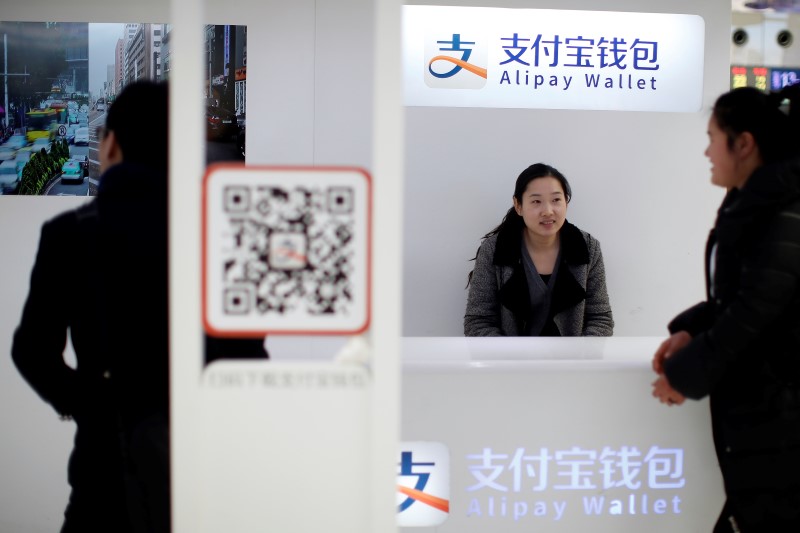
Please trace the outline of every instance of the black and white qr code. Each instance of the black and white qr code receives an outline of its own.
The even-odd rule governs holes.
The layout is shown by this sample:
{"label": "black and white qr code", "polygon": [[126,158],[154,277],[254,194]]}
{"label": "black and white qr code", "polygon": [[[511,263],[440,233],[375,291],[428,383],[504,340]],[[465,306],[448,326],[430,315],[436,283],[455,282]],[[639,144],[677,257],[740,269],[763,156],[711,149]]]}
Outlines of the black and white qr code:
{"label": "black and white qr code", "polygon": [[360,215],[359,188],[349,183],[259,184],[233,182],[219,188],[218,200],[217,234],[215,255],[217,282],[210,284],[215,292],[221,322],[250,329],[265,330],[286,328],[308,330],[336,328],[361,317],[366,298],[363,288],[366,252],[364,248],[366,223]]}

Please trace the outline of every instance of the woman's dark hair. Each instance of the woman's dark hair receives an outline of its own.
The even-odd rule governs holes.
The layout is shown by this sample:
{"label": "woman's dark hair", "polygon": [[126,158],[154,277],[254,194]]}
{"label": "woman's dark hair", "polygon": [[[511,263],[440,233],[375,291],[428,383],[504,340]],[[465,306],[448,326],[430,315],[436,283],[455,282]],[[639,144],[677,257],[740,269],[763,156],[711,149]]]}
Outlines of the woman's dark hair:
{"label": "woman's dark hair", "polygon": [[[757,89],[748,87],[738,88],[721,95],[717,100],[713,108],[712,115],[718,127],[726,133],[729,148],[733,147],[735,139],[743,132],[749,132],[754,138],[764,163],[770,163],[800,155],[800,99],[800,85],[791,85],[778,92],[766,93]],[[785,100],[789,101],[787,109],[784,104]]]}
{"label": "woman's dark hair", "polygon": [[[557,179],[562,187],[565,197],[566,202],[569,203],[571,199],[572,193],[569,183],[564,175],[554,167],[543,163],[536,163],[523,170],[515,182],[514,197],[520,203],[522,203],[524,193],[531,181],[539,178],[550,177]],[[499,233],[505,230],[521,232],[524,226],[524,220],[516,211],[515,207],[512,206],[507,212],[499,225],[482,237],[482,241],[489,237]],[[467,286],[469,286],[473,272],[469,271]],[[477,255],[470,260],[475,260]]]}

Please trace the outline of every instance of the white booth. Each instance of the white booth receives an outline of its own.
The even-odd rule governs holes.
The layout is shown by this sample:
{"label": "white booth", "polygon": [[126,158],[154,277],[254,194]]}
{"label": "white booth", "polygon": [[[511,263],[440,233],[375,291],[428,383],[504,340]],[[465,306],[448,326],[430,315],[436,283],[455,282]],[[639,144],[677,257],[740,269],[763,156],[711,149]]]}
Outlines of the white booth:
{"label": "white booth", "polygon": [[[671,316],[702,297],[702,250],[721,192],[708,184],[708,166],[703,154],[708,107],[728,87],[730,3],[725,0],[628,1],[624,0],[465,0],[460,2],[361,0],[188,0],[124,2],[120,0],[27,1],[3,6],[0,21],[166,22],[176,28],[171,42],[173,123],[183,127],[172,132],[172,297],[173,505],[176,532],[262,531],[392,532],[396,518],[404,532],[709,532],[724,500],[704,401],[667,409],[650,396],[650,360]],[[247,26],[247,165],[358,166],[372,175],[373,221],[371,318],[364,336],[368,358],[334,356],[349,338],[268,337],[271,361],[218,361],[206,367],[201,354],[201,191],[204,172],[202,94],[205,23]],[[608,109],[420,106],[403,100],[403,9],[401,4],[640,13],[689,16],[703,22],[703,49],[692,51],[702,63],[685,85],[701,86],[692,109],[674,112]],[[569,219],[601,240],[618,337],[599,339],[462,339],[466,276],[481,236],[494,227],[511,204],[514,178],[536,160],[552,163],[569,177],[575,192]],[[2,197],[0,207],[3,260],[0,293],[0,401],[10,407],[1,412],[0,530],[33,533],[58,530],[69,493],[65,472],[75,426],[60,421],[23,381],[7,356],[25,296],[41,224],[59,212],[81,205],[87,198]],[[567,37],[583,39],[581,26],[570,27]],[[593,38],[614,38],[611,29]],[[447,27],[446,39],[462,30]]]}

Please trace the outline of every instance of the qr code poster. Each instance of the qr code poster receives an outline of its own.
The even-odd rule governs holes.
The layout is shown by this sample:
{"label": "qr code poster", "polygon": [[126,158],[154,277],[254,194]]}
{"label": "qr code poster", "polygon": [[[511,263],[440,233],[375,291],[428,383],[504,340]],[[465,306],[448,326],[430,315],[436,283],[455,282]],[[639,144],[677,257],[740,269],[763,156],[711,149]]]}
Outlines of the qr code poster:
{"label": "qr code poster", "polygon": [[368,326],[370,310],[371,177],[362,169],[331,167],[249,167],[223,164],[211,166],[205,177],[203,207],[203,315],[206,332],[218,336],[256,336],[270,334],[353,334],[361,332]]}

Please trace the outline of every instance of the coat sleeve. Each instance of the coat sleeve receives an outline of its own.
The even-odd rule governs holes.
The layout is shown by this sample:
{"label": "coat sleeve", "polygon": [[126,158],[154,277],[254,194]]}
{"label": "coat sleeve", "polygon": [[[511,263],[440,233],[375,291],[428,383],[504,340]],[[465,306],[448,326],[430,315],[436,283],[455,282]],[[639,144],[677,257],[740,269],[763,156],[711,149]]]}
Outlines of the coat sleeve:
{"label": "coat sleeve", "polygon": [[689,398],[699,399],[710,393],[732,363],[747,353],[752,353],[752,346],[773,323],[777,321],[794,300],[800,275],[800,244],[797,237],[800,233],[800,220],[795,212],[781,212],[763,233],[762,244],[756,252],[743,258],[739,288],[729,306],[715,318],[709,329],[693,337],[689,345],[666,360],[664,366],[666,376],[673,387]]}
{"label": "coat sleeve", "polygon": [[67,243],[73,242],[63,223],[66,219],[62,217],[54,222],[48,222],[43,227],[36,259],[31,275],[29,293],[23,309],[21,320],[14,334],[12,349],[12,358],[19,371],[36,392],[62,415],[73,415],[81,388],[78,373],[66,364],[63,357],[68,325],[66,286],[79,280],[63,278],[65,268],[72,260]]}
{"label": "coat sleeve", "polygon": [[713,314],[711,311],[709,302],[704,301],[697,304],[677,315],[668,325],[668,329],[671,334],[681,331],[685,331],[694,336],[710,328],[713,323]]}
{"label": "coat sleeve", "polygon": [[469,286],[466,310],[464,318],[464,336],[502,336],[500,311],[499,290],[495,266],[493,265],[494,249],[494,240],[486,239],[480,246],[475,260],[475,264]]}
{"label": "coat sleeve", "polygon": [[607,290],[604,264],[600,244],[596,239],[589,237],[590,243],[590,262],[587,275],[585,312],[582,336],[611,336],[613,332],[614,321]]}

